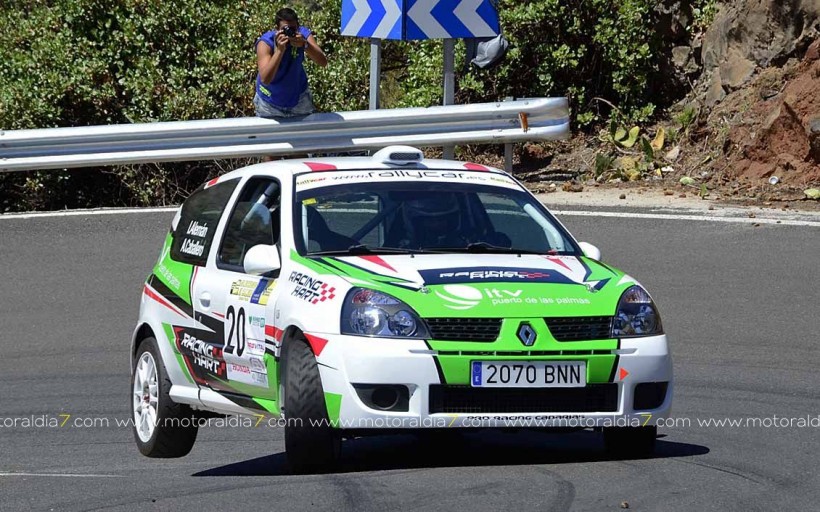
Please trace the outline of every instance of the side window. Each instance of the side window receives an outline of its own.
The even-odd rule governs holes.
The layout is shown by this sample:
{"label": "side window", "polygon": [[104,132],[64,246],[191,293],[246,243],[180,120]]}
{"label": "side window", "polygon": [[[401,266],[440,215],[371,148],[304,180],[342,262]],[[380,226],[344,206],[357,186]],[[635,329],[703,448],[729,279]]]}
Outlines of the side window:
{"label": "side window", "polygon": [[171,249],[171,258],[180,262],[201,266],[205,265],[218,223],[238,181],[234,179],[208,187],[204,185],[193,193],[184,203],[180,215],[180,219],[174,232],[173,243]]}
{"label": "side window", "polygon": [[273,245],[279,243],[280,225],[280,194],[281,190],[279,182],[272,178],[264,177],[256,177],[248,180],[236,203],[226,226],[223,236],[217,260],[217,266],[222,269],[240,272],[244,272],[243,264],[245,255],[250,248],[258,244]]}

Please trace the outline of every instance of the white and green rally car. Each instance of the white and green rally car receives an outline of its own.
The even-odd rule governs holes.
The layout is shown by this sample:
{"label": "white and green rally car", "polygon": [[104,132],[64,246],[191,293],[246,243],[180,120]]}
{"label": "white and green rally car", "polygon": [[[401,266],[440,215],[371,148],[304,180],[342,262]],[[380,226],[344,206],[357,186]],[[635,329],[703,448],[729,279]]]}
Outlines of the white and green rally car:
{"label": "white and green rally car", "polygon": [[143,289],[139,320],[132,339],[132,400],[137,446],[148,457],[172,457],[188,454],[196,438],[198,420],[212,413],[283,417],[287,458],[296,469],[325,468],[339,456],[341,438],[376,432],[478,428],[602,428],[607,447],[623,454],[652,452],[658,420],[670,414],[673,368],[659,313],[647,292],[631,277],[599,261],[600,253],[594,246],[578,242],[520,183],[502,171],[475,164],[425,159],[418,149],[394,145],[371,156],[282,161],[249,166],[211,180],[194,192],[177,212],[159,258]]}

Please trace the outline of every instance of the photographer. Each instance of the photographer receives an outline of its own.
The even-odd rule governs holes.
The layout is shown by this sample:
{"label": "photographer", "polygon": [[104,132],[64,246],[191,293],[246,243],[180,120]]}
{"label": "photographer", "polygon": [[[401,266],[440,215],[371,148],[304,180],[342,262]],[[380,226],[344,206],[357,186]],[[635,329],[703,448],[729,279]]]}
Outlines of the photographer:
{"label": "photographer", "polygon": [[275,22],[275,29],[264,33],[256,42],[258,70],[254,100],[256,115],[260,117],[290,117],[310,114],[315,110],[308,84],[307,75],[303,67],[305,55],[318,65],[327,66],[327,58],[308,28],[300,25],[296,12],[289,8],[283,8],[276,13]]}

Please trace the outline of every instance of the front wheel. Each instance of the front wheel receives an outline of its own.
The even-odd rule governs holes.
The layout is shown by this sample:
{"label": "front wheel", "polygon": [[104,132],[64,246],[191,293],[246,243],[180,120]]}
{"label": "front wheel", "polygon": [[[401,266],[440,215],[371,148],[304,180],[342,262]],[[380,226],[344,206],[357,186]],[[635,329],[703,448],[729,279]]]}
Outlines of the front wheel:
{"label": "front wheel", "polygon": [[299,338],[286,341],[283,346],[284,378],[285,445],[287,460],[295,472],[310,472],[330,469],[339,460],[341,447],[341,435],[330,425],[319,370],[315,356],[306,342]]}
{"label": "front wheel", "polygon": [[173,402],[169,395],[171,383],[161,359],[160,352],[155,338],[150,337],[143,340],[137,351],[132,372],[132,409],[134,422],[133,429],[134,437],[139,450],[143,455],[154,458],[172,458],[185,456],[190,452],[196,439],[198,429],[194,413],[188,406]]}
{"label": "front wheel", "polygon": [[605,450],[611,455],[618,458],[639,457],[649,457],[654,453],[657,434],[657,426],[644,426],[642,427],[607,427],[603,428]]}

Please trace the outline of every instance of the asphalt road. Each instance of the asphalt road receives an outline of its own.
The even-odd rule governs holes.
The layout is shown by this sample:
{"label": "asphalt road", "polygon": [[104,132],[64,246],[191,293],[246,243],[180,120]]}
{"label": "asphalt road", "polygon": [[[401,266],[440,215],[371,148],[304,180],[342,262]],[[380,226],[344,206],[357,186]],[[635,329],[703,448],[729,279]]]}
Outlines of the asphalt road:
{"label": "asphalt road", "polygon": [[[292,476],[285,470],[281,429],[217,426],[203,430],[191,455],[178,460],[150,460],[137,453],[130,429],[114,424],[129,418],[129,338],[136,319],[141,285],[157,255],[172,214],[162,213],[0,220],[0,509],[195,509],[199,511],[244,509],[317,510],[619,510],[623,501],[633,510],[816,510],[820,497],[820,477],[817,470],[820,411],[820,333],[819,227],[670,220],[568,216],[561,218],[579,239],[597,243],[608,262],[633,274],[653,293],[672,343],[676,379],[675,416],[691,422],[662,429],[656,457],[642,460],[606,460],[599,433],[475,433],[442,450],[421,446],[411,437],[369,438],[346,442],[341,472],[327,475]],[[771,424],[775,417],[791,426],[704,426],[699,421],[756,418]],[[6,418],[27,418],[53,425],[5,427]],[[73,425],[77,419],[99,422],[87,428]],[[800,427],[799,419],[812,418],[814,426]]]}

